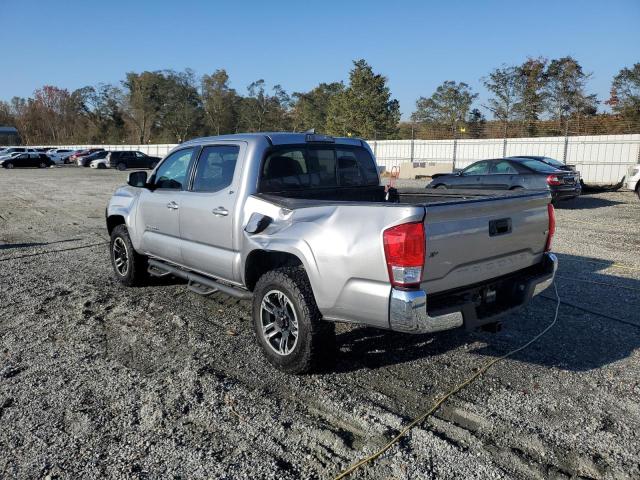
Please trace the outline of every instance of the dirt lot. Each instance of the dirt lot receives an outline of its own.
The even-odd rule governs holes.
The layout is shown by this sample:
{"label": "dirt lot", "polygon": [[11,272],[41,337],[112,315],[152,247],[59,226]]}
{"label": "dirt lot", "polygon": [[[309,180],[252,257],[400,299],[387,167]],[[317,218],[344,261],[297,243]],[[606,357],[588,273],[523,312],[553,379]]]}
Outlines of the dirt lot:
{"label": "dirt lot", "polygon": [[[334,371],[296,378],[277,372],[262,360],[251,331],[247,306],[219,298],[205,298],[188,291],[179,281],[164,281],[145,288],[123,289],[111,279],[103,211],[114,186],[125,182],[126,173],[72,168],[0,170],[0,478],[330,478],[365,454],[373,451],[445,392],[487,361],[527,341],[552,321],[555,302],[538,296],[527,308],[509,318],[500,334],[455,332],[413,337],[343,325],[338,328],[340,351]],[[377,461],[356,473],[353,478],[640,478],[640,202],[631,192],[589,194],[557,208],[558,230],[555,245],[561,263],[557,284],[563,301],[557,325],[534,346],[501,363],[449,401],[439,411]]]}

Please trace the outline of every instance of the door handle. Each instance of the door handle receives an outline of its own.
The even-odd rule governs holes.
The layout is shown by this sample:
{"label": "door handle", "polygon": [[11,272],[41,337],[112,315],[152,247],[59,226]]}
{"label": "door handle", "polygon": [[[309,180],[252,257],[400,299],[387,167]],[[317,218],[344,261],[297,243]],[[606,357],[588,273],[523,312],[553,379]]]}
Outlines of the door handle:
{"label": "door handle", "polygon": [[214,215],[219,216],[227,216],[229,212],[228,211],[228,210],[223,207],[218,207],[214,209],[213,208],[212,212]]}
{"label": "door handle", "polygon": [[167,208],[173,210],[177,210],[179,208],[177,203],[173,201],[172,201],[167,204]]}

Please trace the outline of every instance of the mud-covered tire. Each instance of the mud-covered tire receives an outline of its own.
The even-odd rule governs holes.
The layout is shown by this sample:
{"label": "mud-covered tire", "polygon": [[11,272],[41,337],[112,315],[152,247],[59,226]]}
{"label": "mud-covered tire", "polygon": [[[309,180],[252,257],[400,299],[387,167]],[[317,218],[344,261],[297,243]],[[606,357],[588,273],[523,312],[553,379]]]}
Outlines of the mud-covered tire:
{"label": "mud-covered tire", "polygon": [[[299,374],[315,371],[334,360],[336,355],[335,336],[335,326],[333,322],[324,321],[318,308],[306,273],[302,267],[282,267],[263,274],[258,281],[254,290],[252,313],[253,321],[257,342],[267,360],[275,367],[287,373]],[[297,319],[297,341],[288,354],[278,354],[270,344],[263,332],[263,301],[268,294],[274,291],[280,291],[286,296],[295,311]]]}
{"label": "mud-covered tire", "polygon": [[[148,267],[148,258],[144,255],[137,253],[134,249],[125,225],[117,225],[113,230],[111,234],[110,247],[110,256],[115,278],[121,283],[128,286],[138,286],[143,285],[149,280]],[[117,252],[122,252],[123,247],[125,250],[126,258],[125,267],[118,261],[123,259]]]}

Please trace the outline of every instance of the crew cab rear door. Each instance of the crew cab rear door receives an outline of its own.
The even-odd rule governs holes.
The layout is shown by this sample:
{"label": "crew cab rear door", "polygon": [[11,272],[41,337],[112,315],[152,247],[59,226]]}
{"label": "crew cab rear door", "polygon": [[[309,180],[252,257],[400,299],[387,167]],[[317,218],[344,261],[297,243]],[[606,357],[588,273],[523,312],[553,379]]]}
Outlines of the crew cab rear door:
{"label": "crew cab rear door", "polygon": [[150,179],[150,188],[142,191],[140,195],[137,211],[137,224],[143,229],[142,240],[142,249],[144,253],[178,264],[182,264],[182,257],[180,245],[180,213],[181,193],[187,188],[191,163],[197,149],[195,146],[175,151],[164,159]]}
{"label": "crew cab rear door", "polygon": [[183,264],[190,269],[218,278],[233,282],[238,280],[238,274],[233,272],[234,260],[238,253],[234,247],[233,239],[234,226],[239,220],[236,204],[240,187],[241,165],[246,148],[245,142],[221,142],[202,147],[193,169],[193,178],[189,189],[181,193],[180,218],[180,227]]}

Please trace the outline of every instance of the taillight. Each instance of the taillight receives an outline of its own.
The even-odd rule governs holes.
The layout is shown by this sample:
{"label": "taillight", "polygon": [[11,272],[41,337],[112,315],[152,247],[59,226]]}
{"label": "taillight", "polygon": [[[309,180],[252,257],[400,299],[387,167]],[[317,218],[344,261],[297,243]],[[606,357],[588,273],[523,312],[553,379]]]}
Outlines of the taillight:
{"label": "taillight", "polygon": [[548,175],[546,180],[548,185],[552,185],[554,186],[561,185],[562,183],[562,178],[554,174],[550,174],[552,175]]}
{"label": "taillight", "polygon": [[421,282],[426,248],[424,226],[422,222],[403,224],[386,229],[383,233],[383,241],[390,282],[393,286],[406,287],[415,287]]}
{"label": "taillight", "polygon": [[545,252],[551,251],[553,237],[555,233],[556,227],[555,210],[552,204],[550,202],[548,205],[548,234],[545,247]]}

